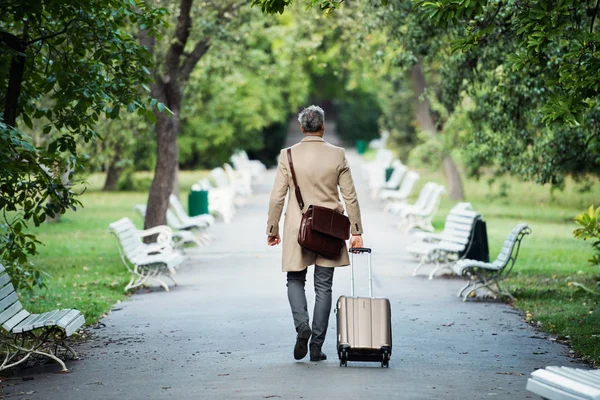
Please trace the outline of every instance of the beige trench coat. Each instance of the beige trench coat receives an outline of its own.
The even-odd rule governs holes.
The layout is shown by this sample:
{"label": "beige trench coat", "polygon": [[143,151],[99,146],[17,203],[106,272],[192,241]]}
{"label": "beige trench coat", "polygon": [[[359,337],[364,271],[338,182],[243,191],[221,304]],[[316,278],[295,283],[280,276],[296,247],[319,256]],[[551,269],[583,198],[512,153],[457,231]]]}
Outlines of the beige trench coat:
{"label": "beige trench coat", "polygon": [[[308,136],[292,147],[292,156],[297,179],[305,205],[304,211],[311,205],[317,205],[344,211],[339,194],[343,197],[347,213],[351,223],[351,234],[362,234],[362,226],[359,206],[353,181],[344,149],[327,143],[323,138],[316,136]],[[282,238],[283,247],[282,268],[284,272],[293,271],[300,271],[313,264],[325,267],[349,266],[348,252],[345,244],[340,259],[330,260],[302,248],[297,242],[298,232],[302,215],[294,191],[294,187],[287,156],[287,149],[282,149],[279,158],[278,169],[270,199],[266,235],[273,236],[280,234],[279,223],[287,194],[288,199]]]}

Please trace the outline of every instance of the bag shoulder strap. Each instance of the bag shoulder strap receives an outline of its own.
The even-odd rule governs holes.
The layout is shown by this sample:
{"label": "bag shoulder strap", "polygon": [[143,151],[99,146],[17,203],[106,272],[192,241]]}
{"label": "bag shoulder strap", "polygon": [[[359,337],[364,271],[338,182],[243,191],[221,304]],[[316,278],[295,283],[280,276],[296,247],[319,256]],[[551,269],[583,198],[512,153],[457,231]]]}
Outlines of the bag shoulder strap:
{"label": "bag shoulder strap", "polygon": [[295,171],[292,158],[291,148],[287,148],[287,155],[294,184],[295,188],[295,194],[299,205],[301,210],[305,209],[304,208],[304,202],[301,193],[300,189],[297,182]]}

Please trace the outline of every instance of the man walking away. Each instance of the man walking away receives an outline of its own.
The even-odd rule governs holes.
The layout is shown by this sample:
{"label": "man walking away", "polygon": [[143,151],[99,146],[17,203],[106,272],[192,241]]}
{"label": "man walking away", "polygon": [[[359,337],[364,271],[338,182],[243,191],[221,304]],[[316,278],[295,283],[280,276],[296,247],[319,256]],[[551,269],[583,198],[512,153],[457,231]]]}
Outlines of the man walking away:
{"label": "man walking away", "polygon": [[[281,243],[279,223],[287,194],[288,200],[283,233],[283,247],[282,270],[287,273],[287,293],[297,334],[293,357],[298,361],[306,356],[310,338],[310,361],[321,361],[327,358],[322,349],[325,338],[332,305],[332,288],[334,268],[349,265],[348,252],[345,243],[339,259],[327,259],[300,246],[297,239],[302,215],[306,208],[301,211],[296,197],[288,194],[294,193],[294,186],[286,153],[286,148],[280,153],[277,173],[270,199],[267,226],[267,242],[270,247]],[[303,110],[299,115],[300,127],[305,137],[297,144],[291,147],[293,162],[298,184],[302,191],[305,207],[310,205],[321,206],[344,212],[344,208],[339,196],[340,191],[351,223],[350,247],[363,247],[361,216],[356,192],[344,149],[328,143],[322,138],[325,130],[324,111],[319,107],[313,105]],[[315,264],[314,275],[315,305],[313,315],[312,330],[310,325],[305,292],[305,286],[307,267]]]}

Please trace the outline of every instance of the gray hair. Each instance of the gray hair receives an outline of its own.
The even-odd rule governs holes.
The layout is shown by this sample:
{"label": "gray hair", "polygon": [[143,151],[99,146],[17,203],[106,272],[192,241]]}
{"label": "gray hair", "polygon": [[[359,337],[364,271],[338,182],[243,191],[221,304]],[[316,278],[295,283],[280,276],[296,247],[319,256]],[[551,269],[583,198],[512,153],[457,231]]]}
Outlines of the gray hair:
{"label": "gray hair", "polygon": [[320,106],[312,105],[299,112],[298,119],[304,131],[311,133],[320,131],[325,119],[325,115],[323,110]]}

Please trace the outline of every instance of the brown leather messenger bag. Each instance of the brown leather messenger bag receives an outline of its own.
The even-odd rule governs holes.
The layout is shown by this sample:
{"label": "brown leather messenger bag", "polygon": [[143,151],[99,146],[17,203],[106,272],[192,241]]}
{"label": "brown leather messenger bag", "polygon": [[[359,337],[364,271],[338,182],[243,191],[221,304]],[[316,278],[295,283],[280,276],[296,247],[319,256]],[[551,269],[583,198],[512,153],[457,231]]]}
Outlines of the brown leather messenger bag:
{"label": "brown leather messenger bag", "polygon": [[350,222],[348,217],[336,210],[320,206],[310,205],[304,213],[304,203],[296,177],[292,157],[291,149],[287,148],[287,154],[295,190],[295,194],[300,208],[303,213],[298,235],[298,243],[304,248],[314,252],[328,259],[338,259],[341,253],[344,243],[350,236]]}

